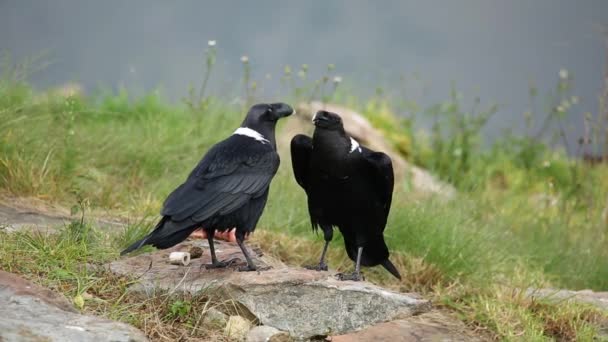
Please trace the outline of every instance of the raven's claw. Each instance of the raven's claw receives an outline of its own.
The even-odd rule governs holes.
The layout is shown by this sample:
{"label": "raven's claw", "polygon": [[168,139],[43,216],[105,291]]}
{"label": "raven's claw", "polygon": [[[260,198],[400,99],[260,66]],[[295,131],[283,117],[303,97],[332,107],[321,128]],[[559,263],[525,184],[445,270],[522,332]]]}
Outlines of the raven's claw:
{"label": "raven's claw", "polygon": [[351,273],[340,273],[336,274],[336,277],[341,281],[349,281],[347,280],[354,281],[364,281],[365,279],[363,275],[359,272],[355,272]]}
{"label": "raven's claw", "polygon": [[256,271],[257,269],[254,265],[254,267],[248,265],[244,266],[241,266],[236,269],[240,272],[245,272]]}
{"label": "raven's claw", "polygon": [[210,264],[205,264],[201,266],[203,266],[207,269],[215,269],[224,268],[228,267],[232,265],[239,259],[236,258],[232,258],[234,259],[231,259],[223,261],[218,261],[214,263]]}
{"label": "raven's claw", "polygon": [[324,263],[321,263],[313,265],[308,265],[304,266],[304,268],[309,270],[324,271],[328,271],[328,265]]}
{"label": "raven's claw", "polygon": [[258,266],[250,267],[249,265],[245,265],[238,268],[237,267],[237,271],[242,272],[259,271],[257,272],[269,270],[273,267],[270,266]]}

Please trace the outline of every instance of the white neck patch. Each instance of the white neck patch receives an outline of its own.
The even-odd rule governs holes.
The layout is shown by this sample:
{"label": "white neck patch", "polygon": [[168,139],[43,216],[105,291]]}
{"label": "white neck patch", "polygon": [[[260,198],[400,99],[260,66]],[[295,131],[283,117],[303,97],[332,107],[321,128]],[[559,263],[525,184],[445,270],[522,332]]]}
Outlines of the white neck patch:
{"label": "white neck patch", "polygon": [[263,135],[256,131],[250,128],[246,127],[238,127],[233,134],[246,136],[254,139],[264,144],[269,142],[270,141],[263,136]]}
{"label": "white neck patch", "polygon": [[360,145],[356,140],[351,137],[350,138],[351,145],[349,154],[350,153],[355,152],[353,151],[358,150],[358,152],[360,152],[362,151]]}

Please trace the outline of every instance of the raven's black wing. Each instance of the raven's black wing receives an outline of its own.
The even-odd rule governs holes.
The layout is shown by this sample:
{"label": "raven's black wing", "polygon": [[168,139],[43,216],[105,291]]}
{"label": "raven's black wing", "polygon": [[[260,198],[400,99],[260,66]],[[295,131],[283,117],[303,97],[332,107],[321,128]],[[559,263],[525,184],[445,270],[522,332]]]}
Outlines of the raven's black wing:
{"label": "raven's black wing", "polygon": [[252,198],[258,197],[264,194],[277,170],[279,165],[279,158],[271,145],[251,140],[252,138],[234,135],[214,146],[191,173],[186,181],[171,193],[165,201],[161,214],[165,216],[170,216],[173,221],[179,221],[189,218],[197,222],[201,222],[216,214],[228,214],[239,208]]}
{"label": "raven's black wing", "polygon": [[294,173],[296,180],[299,185],[306,190],[308,168],[309,168],[310,157],[313,147],[311,138],[302,134],[298,134],[292,138],[291,143],[291,153],[292,165]]}
{"label": "raven's black wing", "polygon": [[386,219],[388,216],[390,210],[394,185],[394,176],[392,162],[389,156],[384,153],[372,151],[364,147],[363,150],[363,158],[367,167],[367,172],[371,181],[373,182],[375,191],[375,197],[382,205],[384,221],[382,225],[383,229],[386,224]]}

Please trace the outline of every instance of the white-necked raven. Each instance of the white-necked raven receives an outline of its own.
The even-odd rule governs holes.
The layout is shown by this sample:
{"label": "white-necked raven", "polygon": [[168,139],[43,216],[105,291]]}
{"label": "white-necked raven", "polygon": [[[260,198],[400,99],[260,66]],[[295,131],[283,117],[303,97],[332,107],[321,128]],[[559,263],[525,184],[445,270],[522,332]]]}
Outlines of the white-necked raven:
{"label": "white-necked raven", "polygon": [[319,264],[308,268],[327,271],[325,257],[329,243],[333,236],[333,226],[337,226],[343,235],[347,254],[356,264],[354,274],[339,274],[341,280],[361,280],[360,265],[367,266],[383,265],[393,276],[401,279],[400,274],[388,258],[389,254],[383,235],[391,204],[394,180],[391,158],[385,154],[368,149],[346,134],[341,118],[337,114],[325,111],[318,111],[313,119],[315,130],[312,139],[304,135],[296,135],[291,142],[292,165],[297,183],[307,192],[309,213],[314,232],[320,227],[324,231],[325,244]]}
{"label": "white-necked raven", "polygon": [[161,213],[162,217],[153,231],[121,252],[121,256],[145,245],[152,245],[161,249],[169,248],[186,239],[195,229],[202,227],[207,234],[212,260],[210,267],[225,267],[226,263],[217,260],[213,242],[214,232],[236,228],[236,240],[244,255],[248,265],[243,270],[256,270],[244,244],[244,238],[248,233],[253,232],[266,204],[271,181],[277,171],[280,161],[276,150],[275,127],[278,120],[292,114],[293,110],[289,105],[281,103],[254,105],[249,111],[241,126],[228,138],[218,143],[211,148],[190,174],[184,183],[172,192],[165,201]]}

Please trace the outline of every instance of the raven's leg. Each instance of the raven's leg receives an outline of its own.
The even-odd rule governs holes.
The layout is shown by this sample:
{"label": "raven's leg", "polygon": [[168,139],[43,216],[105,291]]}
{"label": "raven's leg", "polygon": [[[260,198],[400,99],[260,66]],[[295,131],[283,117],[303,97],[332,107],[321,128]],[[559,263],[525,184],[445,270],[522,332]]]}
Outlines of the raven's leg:
{"label": "raven's leg", "polygon": [[243,266],[237,269],[241,272],[252,271],[260,271],[267,270],[273,267],[269,266],[266,266],[256,267],[251,258],[244,243],[244,234],[239,234],[238,230],[237,229],[236,237],[237,243],[241,249],[245,257],[247,262],[247,266]]}
{"label": "raven's leg", "polygon": [[329,228],[325,227],[322,226],[324,233],[325,244],[322,252],[320,260],[318,265],[308,265],[304,268],[308,269],[320,271],[327,271],[328,267],[326,263],[325,262],[326,253],[328,248],[328,246],[333,237],[333,227],[329,226]]}
{"label": "raven's leg", "polygon": [[209,243],[210,250],[212,262],[212,264],[208,264],[204,265],[205,267],[209,269],[216,268],[224,268],[228,266],[229,264],[230,263],[221,261],[223,262],[218,261],[215,251],[214,242],[214,238],[215,230],[206,230],[208,243]]}
{"label": "raven's leg", "polygon": [[347,280],[358,281],[365,280],[360,272],[360,264],[363,248],[364,247],[358,247],[357,258],[354,272],[350,274],[341,273],[337,274],[339,280]]}
{"label": "raven's leg", "polygon": [[247,266],[240,267],[238,270],[242,272],[245,271],[253,271],[267,269],[270,267],[260,268],[256,267],[252,260],[246,247],[244,243],[245,235],[245,231],[242,230],[237,228],[235,234],[237,243],[239,246],[242,252],[245,257],[247,264]]}

